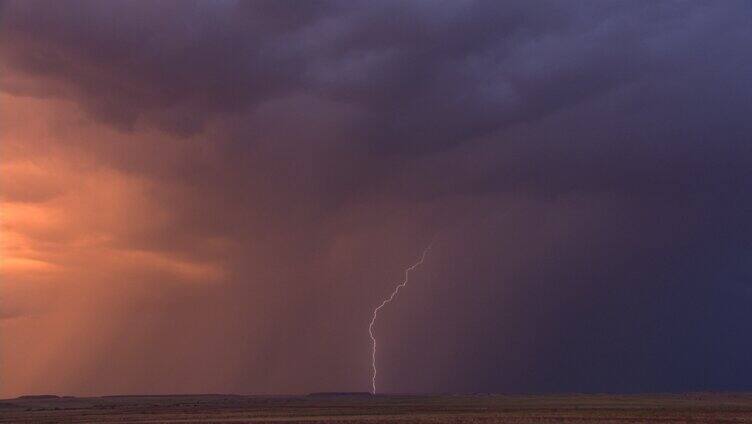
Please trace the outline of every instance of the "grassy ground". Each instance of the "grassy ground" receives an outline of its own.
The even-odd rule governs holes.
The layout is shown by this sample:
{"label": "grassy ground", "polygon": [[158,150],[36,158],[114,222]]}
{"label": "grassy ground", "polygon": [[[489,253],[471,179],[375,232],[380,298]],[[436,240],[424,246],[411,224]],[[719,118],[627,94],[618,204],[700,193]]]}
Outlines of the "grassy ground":
{"label": "grassy ground", "polygon": [[70,397],[56,398],[19,398],[0,401],[0,423],[281,423],[436,423],[702,423],[752,423],[752,394],[682,394],[678,395],[565,395],[533,396],[470,395],[452,396],[311,396],[289,397],[217,395],[146,396],[124,396],[85,398]]}

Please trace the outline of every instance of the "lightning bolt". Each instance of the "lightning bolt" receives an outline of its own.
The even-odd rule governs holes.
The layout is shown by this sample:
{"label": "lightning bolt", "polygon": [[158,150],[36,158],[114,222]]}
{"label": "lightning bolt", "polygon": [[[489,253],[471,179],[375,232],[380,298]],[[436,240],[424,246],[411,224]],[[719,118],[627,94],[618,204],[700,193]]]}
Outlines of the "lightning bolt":
{"label": "lightning bolt", "polygon": [[432,242],[423,252],[419,260],[405,270],[404,276],[404,280],[397,285],[389,297],[382,301],[382,303],[374,309],[371,321],[369,327],[369,333],[372,343],[372,393],[376,395],[376,377],[377,373],[376,362],[376,339],[374,335],[373,330],[377,317],[379,311],[396,297],[400,289],[404,287],[408,282],[410,272],[422,265],[431,248]]}

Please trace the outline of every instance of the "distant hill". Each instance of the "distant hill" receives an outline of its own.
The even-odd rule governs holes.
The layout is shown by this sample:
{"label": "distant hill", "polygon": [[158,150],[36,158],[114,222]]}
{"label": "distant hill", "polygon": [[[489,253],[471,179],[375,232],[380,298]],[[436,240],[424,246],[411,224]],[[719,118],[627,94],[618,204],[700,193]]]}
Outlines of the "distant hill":
{"label": "distant hill", "polygon": [[352,396],[365,397],[372,396],[371,392],[315,392],[307,395],[310,397],[329,397],[348,396]]}
{"label": "distant hill", "polygon": [[61,397],[57,395],[23,395],[16,398],[19,399],[58,399]]}

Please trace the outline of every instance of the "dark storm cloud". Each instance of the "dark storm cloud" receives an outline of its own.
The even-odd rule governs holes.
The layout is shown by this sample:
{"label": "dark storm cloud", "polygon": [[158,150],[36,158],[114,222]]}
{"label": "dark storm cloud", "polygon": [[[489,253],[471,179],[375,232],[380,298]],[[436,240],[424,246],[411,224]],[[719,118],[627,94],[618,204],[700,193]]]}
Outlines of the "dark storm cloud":
{"label": "dark storm cloud", "polygon": [[38,2],[10,4],[4,9],[4,47],[8,65],[22,72],[51,79],[49,86],[77,98],[98,118],[126,128],[132,127],[138,119],[144,118],[166,129],[187,134],[199,130],[206,119],[214,115],[247,107],[281,91],[287,91],[295,79],[298,59],[274,48],[281,37],[316,17],[319,12],[315,2],[303,7],[263,2],[238,5],[234,2],[198,3],[164,2],[156,5],[134,2],[75,2],[60,4]]}
{"label": "dark storm cloud", "polygon": [[[136,324],[122,325],[134,345],[112,340],[107,351],[125,352],[111,360],[132,364],[129,351],[169,368],[164,375],[137,373],[128,389],[177,387],[184,382],[197,390],[282,392],[366,387],[368,367],[367,313],[434,233],[438,242],[424,272],[378,324],[385,391],[542,391],[746,389],[750,376],[749,272],[752,148],[750,144],[752,96],[752,13],[747,2],[233,2],[4,2],[0,30],[3,91],[19,96],[68,100],[80,106],[91,120],[79,126],[112,126],[118,137],[103,130],[64,140],[108,167],[150,181],[146,197],[169,211],[169,220],[118,235],[113,244],[176,255],[189,261],[218,261],[228,278],[221,290],[169,288],[130,303]],[[194,361],[206,361],[211,385],[201,386],[189,372]],[[172,361],[170,349],[195,345],[198,352]],[[73,391],[117,387],[114,374],[104,383]],[[177,315],[201,330],[171,327]],[[94,376],[107,360],[95,358],[88,372]],[[213,248],[220,242],[230,247],[220,256]],[[174,382],[155,385],[153,377]]]}
{"label": "dark storm cloud", "polygon": [[[429,3],[372,5],[349,3],[330,5],[253,2],[247,3],[226,2],[185,4],[166,2],[154,6],[138,2],[41,4],[31,2],[5,8],[4,43],[8,66],[52,80],[48,84],[77,98],[98,117],[129,128],[140,118],[166,129],[190,135],[213,115],[244,110],[268,99],[300,91],[350,102],[368,112],[361,135],[373,138],[377,148],[410,149],[403,144],[429,149],[551,112],[635,78],[660,64],[648,45],[660,31],[662,15],[691,13],[678,6],[611,11],[606,8],[567,8],[550,2],[532,2],[521,5],[478,3],[448,4],[441,8]],[[637,15],[648,22],[639,26],[632,19]]]}

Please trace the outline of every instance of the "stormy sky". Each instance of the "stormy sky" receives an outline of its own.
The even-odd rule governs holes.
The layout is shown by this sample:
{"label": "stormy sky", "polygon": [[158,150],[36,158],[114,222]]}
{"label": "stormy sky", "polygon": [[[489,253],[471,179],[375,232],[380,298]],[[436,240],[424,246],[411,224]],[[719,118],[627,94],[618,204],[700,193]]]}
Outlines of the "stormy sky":
{"label": "stormy sky", "polygon": [[433,239],[433,250],[394,303],[385,308],[376,325],[381,392],[645,392],[752,389],[752,33],[752,5],[746,1],[248,1],[36,1],[0,2],[0,394],[227,393],[294,393],[370,390],[370,341],[367,330],[372,311]]}

